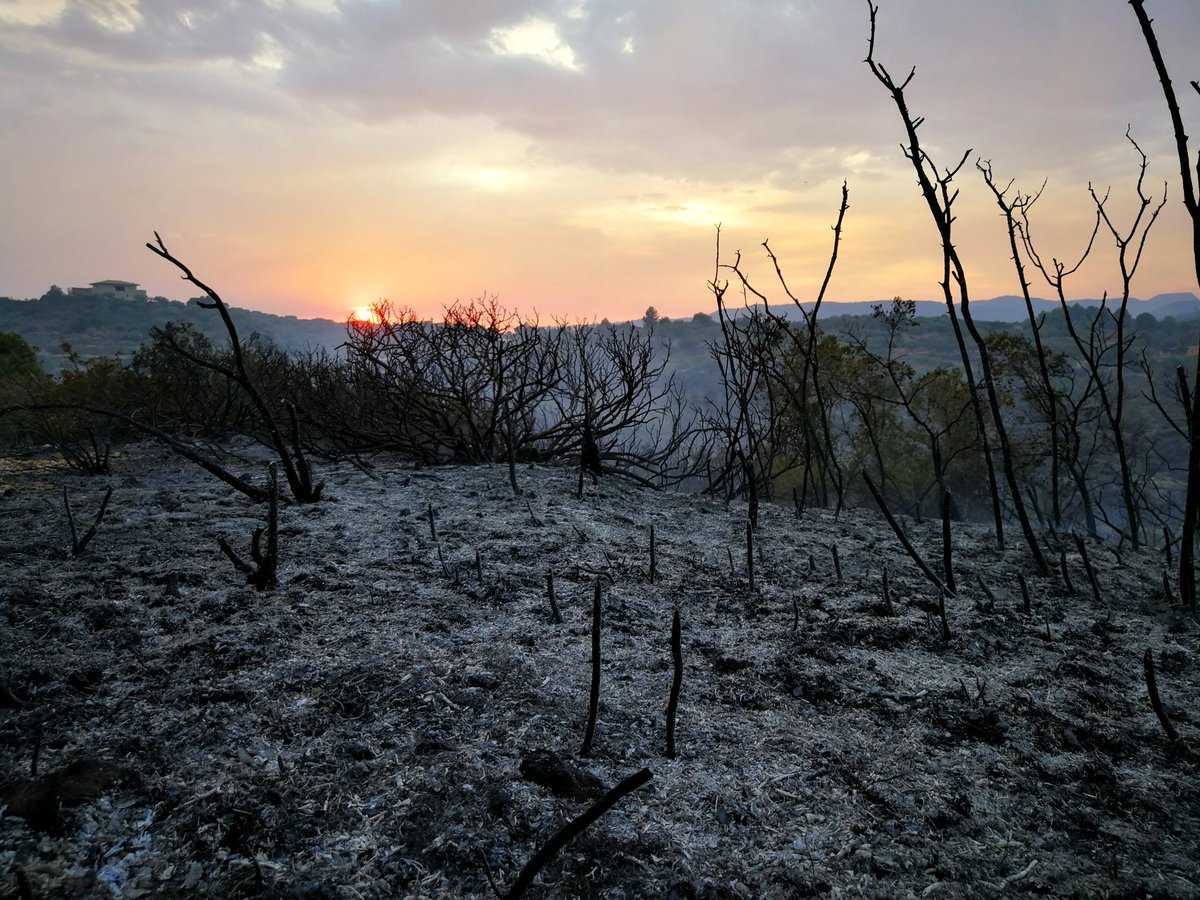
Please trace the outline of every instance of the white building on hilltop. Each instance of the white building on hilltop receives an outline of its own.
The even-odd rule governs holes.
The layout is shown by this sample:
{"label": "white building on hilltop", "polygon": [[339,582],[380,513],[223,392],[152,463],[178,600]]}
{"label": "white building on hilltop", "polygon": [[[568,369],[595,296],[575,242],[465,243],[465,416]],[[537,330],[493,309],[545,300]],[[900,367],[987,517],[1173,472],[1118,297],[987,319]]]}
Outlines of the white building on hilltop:
{"label": "white building on hilltop", "polygon": [[148,297],[146,291],[140,288],[137,283],[118,280],[104,280],[92,283],[88,287],[71,288],[69,292],[70,296],[87,296],[105,298],[146,301]]}

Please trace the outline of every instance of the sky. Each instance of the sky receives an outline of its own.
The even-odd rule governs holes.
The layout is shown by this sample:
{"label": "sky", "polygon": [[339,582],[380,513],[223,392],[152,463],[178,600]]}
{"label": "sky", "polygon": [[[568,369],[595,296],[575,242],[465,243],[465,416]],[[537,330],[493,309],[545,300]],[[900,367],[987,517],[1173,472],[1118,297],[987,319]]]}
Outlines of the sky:
{"label": "sky", "polygon": [[[726,252],[739,250],[759,287],[775,288],[759,243],[769,238],[797,295],[810,297],[824,273],[843,178],[851,190],[842,253],[828,296],[836,300],[938,297],[941,260],[935,233],[899,144],[902,134],[896,110],[864,64],[867,30],[866,0],[207,0],[0,0],[0,295],[23,297],[106,278],[140,281],[151,293],[182,299],[195,293],[143,246],[154,230],[230,303],[274,312],[337,318],[382,297],[430,316],[450,301],[491,293],[526,313],[574,319],[639,317],[649,304],[673,317],[710,309],[716,223]],[[1112,213],[1129,214],[1138,159],[1124,139],[1127,125],[1152,159],[1146,187],[1169,195],[1133,288],[1137,296],[1197,289],[1168,118],[1145,47],[1127,0],[881,0],[877,57],[897,73],[918,66],[909,94],[928,150],[947,164],[969,149],[1027,190],[1049,183],[1034,216],[1044,255],[1070,258],[1086,243],[1095,214],[1086,186],[1112,187]],[[959,175],[958,240],[977,299],[1018,291],[1000,212],[971,164]],[[1183,88],[1199,75],[1200,7],[1195,0],[1147,0],[1194,132],[1200,135],[1200,96]],[[1067,288],[1077,298],[1119,289],[1115,249],[1105,235]]]}

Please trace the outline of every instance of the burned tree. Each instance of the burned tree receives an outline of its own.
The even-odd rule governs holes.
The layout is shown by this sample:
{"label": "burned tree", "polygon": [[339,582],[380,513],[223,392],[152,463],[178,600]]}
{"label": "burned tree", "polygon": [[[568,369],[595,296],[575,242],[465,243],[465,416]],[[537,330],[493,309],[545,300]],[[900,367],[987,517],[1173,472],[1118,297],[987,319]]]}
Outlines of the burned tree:
{"label": "burned tree", "polygon": [[202,291],[207,299],[196,301],[202,308],[216,310],[229,337],[232,355],[232,366],[215,359],[197,354],[168,335],[166,344],[180,356],[198,366],[215,372],[242,390],[257,411],[282,466],[293,498],[301,504],[319,501],[323,485],[313,481],[313,474],[299,439],[299,428],[294,408],[290,410],[291,438],[286,439],[276,417],[248,371],[241,340],[228,308],[218,293],[194,275],[188,266],[172,254],[159,234],[155,231],[155,242],[145,244],[148,249],[177,268],[183,279]]}
{"label": "burned tree", "polygon": [[1019,218],[1040,197],[1040,193],[1033,195],[1023,195],[1017,190],[1010,199],[1009,192],[1013,186],[1012,180],[1002,189],[996,184],[991,162],[979,160],[976,164],[1004,217],[1011,255],[1024,302],[1038,364],[1038,371],[1041,381],[1041,396],[1045,398],[1043,406],[1050,443],[1050,459],[1051,523],[1057,528],[1062,522],[1062,504],[1060,496],[1059,403],[1041,334],[1044,324],[1044,317],[1040,318],[1035,313],[1028,280],[1018,241]]}
{"label": "burned tree", "polygon": [[[1123,430],[1126,395],[1127,356],[1131,341],[1126,332],[1132,281],[1140,264],[1148,236],[1166,201],[1166,190],[1156,207],[1143,187],[1149,160],[1128,131],[1125,135],[1141,159],[1136,186],[1138,205],[1127,231],[1114,224],[1107,208],[1108,194],[1100,197],[1091,184],[1088,191],[1096,208],[1095,227],[1076,263],[1071,266],[1054,257],[1047,263],[1039,253],[1034,242],[1029,214],[1036,197],[1022,203],[1020,220],[1017,224],[1026,256],[1055,292],[1068,333],[1095,388],[1117,457],[1125,519],[1124,530],[1136,550],[1141,544],[1141,533],[1128,446]],[[1093,319],[1086,338],[1081,334],[1066,298],[1064,282],[1081,267],[1090,254],[1102,223],[1115,241],[1122,280],[1122,293],[1116,313],[1107,310],[1107,296]],[[1105,315],[1111,318],[1116,331],[1109,339],[1105,326]],[[1114,382],[1110,384],[1105,372],[1110,368],[1114,371]]]}
{"label": "burned tree", "polygon": [[517,462],[572,462],[581,474],[609,474],[649,486],[673,485],[695,473],[702,460],[702,437],[669,370],[669,350],[660,349],[650,329],[585,324],[544,326],[501,306],[493,296],[448,306],[440,322],[421,322],[412,311],[378,303],[374,321],[349,324],[342,366],[321,365],[322,389],[313,425],[345,452],[366,453],[387,450],[403,453],[419,464],[510,462],[510,474]]}
{"label": "burned tree", "polygon": [[[804,328],[799,330],[787,318],[774,312],[766,294],[754,287],[741,265],[740,251],[732,263],[722,263],[718,228],[716,273],[709,286],[716,299],[724,344],[712,348],[726,384],[724,415],[717,420],[729,433],[727,444],[734,446],[746,480],[753,474],[755,458],[769,497],[773,479],[796,466],[788,452],[787,417],[791,418],[798,433],[803,467],[802,483],[796,503],[798,511],[805,507],[810,490],[821,487],[822,503],[829,505],[826,479],[832,480],[839,514],[846,497],[846,479],[835,447],[825,386],[821,373],[818,317],[838,260],[849,194],[848,186],[843,182],[829,261],[811,310],[792,292],[779,260],[766,240],[762,244],[782,291],[801,316]],[[747,297],[752,295],[757,303],[738,317],[728,314],[724,298],[729,284],[717,279],[722,268],[734,273]],[[751,483],[752,518],[756,519],[757,488]],[[819,473],[819,483],[814,480],[814,470]]]}
{"label": "burned tree", "polygon": [[[1130,0],[1160,82],[1172,126],[1179,164],[1183,202],[1192,225],[1192,244],[1197,281],[1200,285],[1200,202],[1197,198],[1197,184],[1200,180],[1200,160],[1197,161],[1194,179],[1188,139],[1176,94],[1149,15],[1145,8],[1145,0]],[[1196,605],[1195,571],[1193,566],[1195,534],[1200,515],[1200,416],[1190,416],[1187,482],[1179,564],[1179,588],[1183,605],[1190,608]],[[1197,352],[1190,404],[1192,410],[1200,408],[1200,352]],[[1193,80],[1190,85],[1200,94],[1200,82]]]}
{"label": "burned tree", "polygon": [[765,363],[777,338],[769,323],[759,310],[750,308],[748,302],[743,315],[730,311],[725,300],[729,282],[717,282],[720,267],[720,232],[718,227],[715,272],[709,286],[716,302],[721,333],[720,340],[709,343],[709,353],[719,371],[722,393],[718,400],[709,400],[704,415],[706,428],[717,437],[718,467],[710,489],[722,489],[728,499],[744,494],[747,502],[750,527],[757,527],[760,496],[770,497],[772,480],[778,470],[777,461],[781,452],[780,430],[783,412],[770,385],[768,367]]}
{"label": "burned tree", "polygon": [[925,121],[923,117],[914,117],[908,107],[905,91],[915,76],[915,66],[902,82],[896,82],[885,66],[875,60],[877,5],[868,0],[870,31],[866,63],[878,82],[888,91],[899,114],[906,133],[907,145],[903,151],[915,171],[922,194],[939,234],[943,253],[942,289],[973,400],[987,466],[998,542],[1003,546],[1003,515],[991,461],[987,430],[975,389],[973,368],[957,323],[955,308],[956,303],[978,352],[985,389],[999,446],[1000,460],[1009,492],[1009,500],[1015,512],[1031,556],[1038,571],[1045,574],[1048,568],[1027,513],[1013,464],[1013,457],[992,370],[988,348],[971,315],[966,269],[953,242],[953,207],[959,193],[952,183],[970,155],[968,150],[954,167],[940,171],[918,138],[918,130]]}

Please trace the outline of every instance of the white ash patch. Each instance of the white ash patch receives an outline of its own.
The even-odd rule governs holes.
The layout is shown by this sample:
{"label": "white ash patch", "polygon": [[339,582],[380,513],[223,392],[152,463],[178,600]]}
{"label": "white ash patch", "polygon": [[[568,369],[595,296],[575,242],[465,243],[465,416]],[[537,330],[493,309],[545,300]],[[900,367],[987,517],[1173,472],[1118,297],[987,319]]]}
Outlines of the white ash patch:
{"label": "white ash patch", "polygon": [[[756,537],[755,594],[745,582],[745,507],[606,480],[577,501],[574,471],[519,466],[522,497],[512,497],[504,466],[415,471],[381,460],[375,480],[350,465],[321,465],[329,500],[280,510],[281,587],[261,595],[245,585],[215,548],[218,535],[243,549],[264,511],[152,446],[127,447],[111,480],[79,477],[44,462],[0,465],[3,484],[0,680],[30,702],[0,711],[0,770],[25,777],[37,722],[42,722],[42,774],[84,757],[110,760],[136,776],[63,810],[60,831],[48,834],[9,814],[0,821],[0,878],[10,892],[18,868],[37,896],[142,896],[201,891],[224,896],[488,896],[481,854],[505,885],[558,826],[587,806],[521,777],[522,755],[544,749],[609,785],[645,765],[655,777],[567,848],[542,874],[539,896],[793,897],[797,896],[1200,895],[1197,760],[1169,749],[1145,698],[1140,654],[1154,647],[1164,701],[1185,741],[1200,745],[1197,624],[1165,606],[1159,557],[1090,547],[1106,602],[1095,605],[1073,545],[1066,553],[1079,595],[1069,596],[1057,578],[1034,578],[1020,548],[997,554],[987,530],[954,526],[959,595],[946,604],[952,640],[943,644],[933,594],[872,510],[812,511],[797,522],[790,505],[766,505]],[[602,701],[593,757],[579,760],[589,676],[591,595],[599,577],[604,600]],[[664,757],[664,711],[670,679],[669,626],[674,605],[682,610],[685,668],[674,761]],[[66,559],[61,486],[84,518],[113,483],[110,512],[85,557]],[[940,524],[906,523],[931,565],[940,560]],[[552,571],[564,624],[550,625],[545,573]],[[649,583],[648,527],[656,526],[659,579]],[[1029,576],[1034,613],[1022,615],[1016,572]],[[895,613],[881,609],[880,575],[890,567]],[[837,543],[844,577],[836,580],[830,547]],[[991,609],[979,576],[997,597]]]}

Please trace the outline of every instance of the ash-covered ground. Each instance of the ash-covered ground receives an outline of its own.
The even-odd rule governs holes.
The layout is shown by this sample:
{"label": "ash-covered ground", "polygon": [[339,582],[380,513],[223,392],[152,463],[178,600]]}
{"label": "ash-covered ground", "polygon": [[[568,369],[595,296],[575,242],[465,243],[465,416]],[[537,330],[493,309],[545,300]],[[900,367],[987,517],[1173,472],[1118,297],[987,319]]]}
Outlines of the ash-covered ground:
{"label": "ash-covered ground", "polygon": [[[874,510],[805,513],[768,505],[756,536],[755,591],[746,583],[744,506],[605,480],[577,501],[573,471],[520,467],[521,497],[513,497],[504,467],[413,469],[380,461],[376,479],[349,465],[322,466],[328,500],[280,509],[281,587],[257,593],[216,549],[220,535],[241,550],[266,511],[154,446],[133,446],[116,458],[111,478],[82,478],[52,463],[8,459],[0,470],[0,805],[0,892],[43,897],[257,896],[280,897],[490,896],[484,859],[503,890],[540,845],[606,788],[645,765],[653,776],[545,868],[530,897],[1200,897],[1200,768],[1196,753],[1167,740],[1147,700],[1141,655],[1153,647],[1163,701],[1184,742],[1200,748],[1198,626],[1163,596],[1161,549],[1138,554],[1089,543],[1103,598],[1097,604],[1073,544],[1066,555],[1075,593],[1059,577],[1037,578],[1015,539],[1002,555],[984,529],[955,526],[956,596],[948,602],[949,643],[944,641],[933,593]],[[593,755],[580,759],[590,675],[590,594],[603,581],[602,696]],[[665,706],[671,679],[670,618],[681,609],[685,668],[674,761],[664,755]],[[86,528],[108,484],[115,488],[108,514],[84,556],[70,558],[62,486]],[[932,562],[941,554],[939,523],[907,523],[916,544]],[[553,572],[564,624],[552,624],[544,585]],[[648,527],[658,539],[658,579],[648,579]],[[1033,613],[1024,614],[1016,574],[1029,577]],[[881,602],[883,566],[890,568],[894,609]],[[430,534],[427,506],[433,504],[442,559]],[[839,547],[843,578],[833,572],[832,544]]]}

